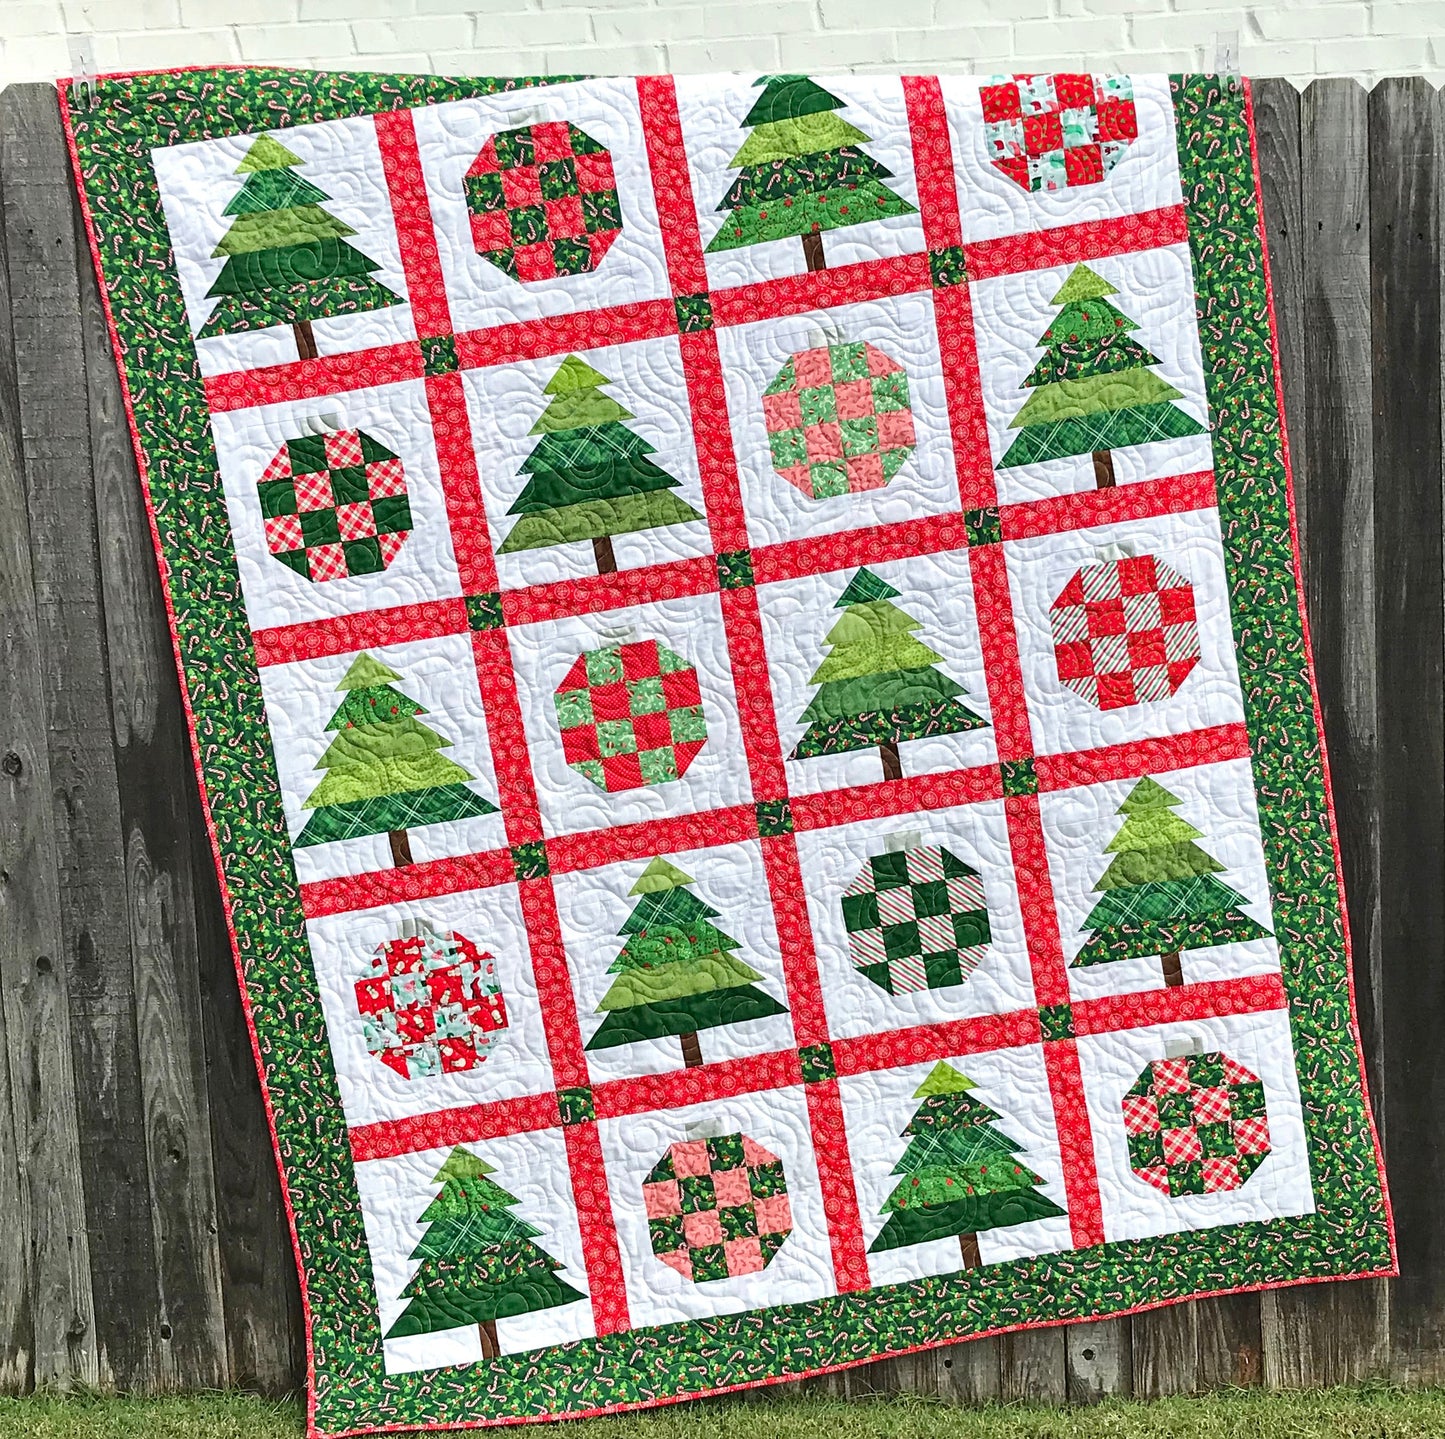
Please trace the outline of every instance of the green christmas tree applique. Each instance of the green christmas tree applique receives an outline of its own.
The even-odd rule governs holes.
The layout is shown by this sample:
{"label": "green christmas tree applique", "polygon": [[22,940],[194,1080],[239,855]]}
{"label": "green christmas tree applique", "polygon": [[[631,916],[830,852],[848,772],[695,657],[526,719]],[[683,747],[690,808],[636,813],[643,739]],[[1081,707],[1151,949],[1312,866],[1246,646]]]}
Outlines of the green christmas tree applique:
{"label": "green christmas tree applique", "polygon": [[291,325],[302,361],[318,355],[312,324],[317,319],[374,310],[404,303],[403,299],[371,276],[381,266],[346,241],[356,230],[321,207],[330,197],[309,181],[292,172],[303,160],[265,133],[254,141],[236,172],[245,178],[223,213],[235,217],[212,255],[226,261],[206,295],[219,301],[197,338]]}
{"label": "green christmas tree applique", "polygon": [[579,1301],[587,1296],[557,1276],[563,1266],[533,1241],[543,1232],[511,1211],[520,1201],[488,1177],[495,1168],[459,1145],[434,1177],[443,1187],[419,1218],[430,1227],[409,1257],[422,1262],[401,1295],[411,1301],[385,1335],[390,1339],[478,1325],[484,1359],[499,1357],[496,1321]]}
{"label": "green christmas tree applique", "polygon": [[401,866],[413,863],[408,832],[409,828],[494,813],[497,808],[467,787],[474,776],[461,766],[436,752],[452,743],[417,719],[427,709],[391,686],[398,674],[364,652],[353,663],[337,688],[346,696],[326,727],[337,734],[314,766],[328,773],[305,800],[304,808],[315,811],[294,843],[300,847],[382,833],[388,834],[394,864]]}
{"label": "green christmas tree applique", "polygon": [[670,491],[681,483],[647,458],[656,448],[625,425],[634,415],[599,389],[613,382],[573,354],[567,357],[543,390],[553,397],[530,432],[541,437],[520,468],[529,479],[508,513],[520,516],[498,551],[503,554],[591,539],[598,573],[617,571],[611,536],[704,519],[702,514]]}
{"label": "green christmas tree applique", "polygon": [[763,90],[742,122],[752,132],[727,165],[740,173],[716,208],[730,214],[706,249],[713,253],[791,237],[800,237],[808,271],[826,269],[822,232],[914,212],[916,208],[883,183],[893,173],[857,147],[871,138],[835,113],[846,103],[803,75],[777,75],[754,81]]}
{"label": "green christmas tree applique", "polygon": [[978,1232],[1064,1215],[1065,1211],[1037,1189],[1044,1180],[1018,1160],[1024,1147],[993,1127],[1002,1117],[969,1093],[977,1085],[952,1065],[937,1062],[914,1096],[923,1101],[903,1133],[910,1142],[892,1172],[901,1179],[879,1211],[889,1218],[869,1248],[869,1253],[954,1237],[958,1239],[963,1269],[981,1267]]}
{"label": "green christmas tree applique", "polygon": [[1091,937],[1071,963],[1079,967],[1138,957],[1160,956],[1166,987],[1183,985],[1181,951],[1262,938],[1270,933],[1241,910],[1247,898],[1214,877],[1226,868],[1193,842],[1203,837],[1200,831],[1170,811],[1183,802],[1147,776],[1136,783],[1117,812],[1126,819],[1106,851],[1114,857],[1093,890],[1103,895],[1083,923]]}
{"label": "green christmas tree applique", "polygon": [[755,985],[763,976],[733,954],[740,943],[710,922],[720,913],[687,889],[693,878],[664,859],[656,857],[628,893],[641,897],[619,932],[627,940],[607,972],[617,976],[597,1007],[606,1017],[585,1048],[591,1051],[649,1039],[679,1036],[685,1068],[703,1064],[697,1031],[785,1013],[787,1008]]}
{"label": "green christmas tree applique", "polygon": [[845,612],[824,638],[831,652],[809,679],[818,690],[800,718],[809,725],[788,758],[799,759],[874,747],[880,750],[885,780],[903,778],[899,743],[984,727],[988,722],[958,701],[964,687],[934,667],[943,657],[913,636],[922,624],[891,603],[900,592],[865,568],[858,570],[834,605]]}
{"label": "green christmas tree applique", "polygon": [[1206,433],[1204,426],[1173,403],[1182,394],[1148,368],[1162,363],[1128,334],[1139,327],[1106,299],[1118,291],[1086,265],[1078,264],[1050,303],[1063,306],[1038,342],[1046,351],[1022,384],[1033,392],[1008,427],[1019,432],[998,464],[1002,468],[1091,453],[1097,488],[1114,486],[1113,449]]}

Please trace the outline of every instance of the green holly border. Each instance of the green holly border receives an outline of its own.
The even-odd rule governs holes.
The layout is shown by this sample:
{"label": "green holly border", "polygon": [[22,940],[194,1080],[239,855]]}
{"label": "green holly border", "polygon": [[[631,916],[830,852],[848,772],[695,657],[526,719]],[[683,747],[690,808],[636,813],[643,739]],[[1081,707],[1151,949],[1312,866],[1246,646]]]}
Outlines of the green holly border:
{"label": "green holly border", "polygon": [[781,1308],[636,1330],[500,1359],[481,1374],[471,1365],[387,1377],[383,1369],[373,1287],[344,1123],[319,1003],[199,373],[149,155],[157,147],[479,96],[547,81],[404,77],[225,68],[101,80],[93,108],[70,111],[69,123],[160,550],[199,759],[281,1161],[307,1299],[312,1375],[310,1430],[333,1436],[388,1427],[475,1425],[618,1409],[796,1376],[995,1330],[1117,1314],[1199,1294],[1393,1270],[1388,1218],[1353,1031],[1333,841],[1300,613],[1245,92],[1207,77],[1171,77],[1213,435],[1216,479],[1264,846],[1296,1052],[1317,1213],[1049,1255]]}

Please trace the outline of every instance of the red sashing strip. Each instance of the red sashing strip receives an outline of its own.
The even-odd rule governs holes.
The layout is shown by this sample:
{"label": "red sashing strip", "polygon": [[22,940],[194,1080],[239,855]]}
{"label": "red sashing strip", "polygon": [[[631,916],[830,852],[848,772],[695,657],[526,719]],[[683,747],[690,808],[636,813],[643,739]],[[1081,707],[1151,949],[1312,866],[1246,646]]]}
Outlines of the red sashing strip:
{"label": "red sashing strip", "polygon": [[1037,1005],[1045,1006],[1069,1002],[1070,996],[1037,795],[1007,797],[1005,805],[1017,892],[1022,914]]}
{"label": "red sashing strip", "polygon": [[453,549],[463,590],[471,594],[495,591],[499,583],[490,539],[462,377],[456,372],[427,378],[426,389]]}
{"label": "red sashing strip", "polygon": [[425,371],[417,342],[402,343],[208,377],[203,381],[209,410],[219,413],[273,403],[320,398],[365,386],[377,386],[421,378]]}
{"label": "red sashing strip", "polygon": [[959,549],[967,545],[967,533],[961,516],[956,511],[895,524],[850,530],[778,543],[753,550],[752,555],[756,582],[762,584],[814,574]]}
{"label": "red sashing strip", "polygon": [[596,1332],[599,1336],[631,1329],[624,1275],[607,1184],[607,1175],[596,1123],[590,1121],[565,1127],[564,1134]]}
{"label": "red sashing strip", "polygon": [[1105,1242],[1093,1139],[1075,1040],[1045,1041],[1043,1051],[1058,1136],[1073,1248],[1085,1249]]}
{"label": "red sashing strip", "polygon": [[1027,1009],[832,1041],[832,1050],[838,1075],[853,1075],[1006,1048],[1020,1047],[1040,1042],[1041,1032],[1037,1010]]}
{"label": "red sashing strip", "polygon": [[1130,215],[1029,232],[965,245],[967,272],[971,281],[1065,264],[1086,263],[1110,256],[1160,248],[1167,245],[1187,243],[1188,237],[1184,206],[1178,205]]}
{"label": "red sashing strip", "polygon": [[679,336],[679,342],[704,500],[714,550],[720,553],[745,549],[749,542],[733,444],[720,357],[715,332],[708,330]]}
{"label": "red sashing strip", "polygon": [[257,666],[261,667],[352,652],[404,642],[464,632],[468,626],[465,602],[460,599],[446,599],[355,613],[319,620],[252,631]]}
{"label": "red sashing strip", "polygon": [[1239,723],[1215,726],[1178,735],[1152,738],[1080,752],[1035,757],[1035,770],[1040,789],[1046,791],[1195,767],[1200,765],[1252,757],[1246,725]]}
{"label": "red sashing strip", "polygon": [[759,800],[781,798],[787,795],[787,779],[782,755],[755,588],[722,590],[719,596],[745,753],[754,797]]}
{"label": "red sashing strip", "polygon": [[674,294],[681,296],[707,292],[708,280],[673,79],[665,76],[646,76],[637,79],[640,112],[658,218],[662,234],[668,270]]}
{"label": "red sashing strip", "polygon": [[518,888],[550,1060],[559,1088],[586,1086],[589,1079],[554,892],[549,877],[521,880]]}
{"label": "red sashing strip", "polygon": [[503,617],[508,625],[528,624],[714,592],[718,587],[716,565],[711,555],[555,582],[548,582],[502,593]]}
{"label": "red sashing strip", "polygon": [[1213,471],[1204,471],[1038,499],[999,507],[1002,533],[1006,540],[1026,539],[1101,525],[1215,507],[1216,497]]}
{"label": "red sashing strip", "polygon": [[838,1082],[834,1079],[806,1085],[805,1090],[824,1212],[827,1220],[836,1286],[839,1294],[871,1288],[866,1251]]}
{"label": "red sashing strip", "polygon": [[755,811],[750,804],[612,827],[547,839],[546,846],[549,864],[553,873],[565,873],[615,863],[748,840],[757,834]]}
{"label": "red sashing strip", "polygon": [[1288,999],[1278,972],[1239,978],[1110,996],[1078,1001],[1071,1007],[1075,1034],[1094,1034],[1133,1029],[1155,1024],[1193,1021],[1220,1016],[1263,1012],[1287,1007]]}
{"label": "red sashing strip", "polygon": [[926,245],[931,249],[962,245],[962,236],[948,121],[939,81],[935,76],[923,77],[904,77],[902,83],[912,145],[914,175]]}
{"label": "red sashing strip", "polygon": [[577,312],[564,313],[458,333],[455,340],[459,362],[464,369],[494,366],[583,350],[595,349],[677,333],[676,314],[671,299],[657,299]]}
{"label": "red sashing strip", "polygon": [[868,261],[714,291],[711,296],[715,324],[728,325],[743,324],[766,318],[773,319],[814,310],[858,303],[931,288],[928,257],[920,252]]}
{"label": "red sashing strip", "polygon": [[712,1103],[743,1094],[795,1085],[802,1082],[800,1062],[795,1049],[701,1065],[692,1069],[607,1081],[595,1085],[591,1093],[597,1118],[606,1119],[703,1103]]}
{"label": "red sashing strip", "polygon": [[386,903],[411,902],[511,883],[515,877],[510,849],[504,848],[461,856],[421,862],[411,865],[312,882],[299,886],[303,911],[308,919],[369,908]]}
{"label": "red sashing strip", "polygon": [[998,765],[989,765],[792,797],[791,808],[796,830],[802,831],[824,828],[879,817],[945,808],[999,798],[1003,791]]}
{"label": "red sashing strip", "polygon": [[396,1157],[414,1152],[480,1141],[559,1126],[561,1120],[556,1094],[551,1092],[540,1095],[519,1097],[479,1105],[449,1108],[402,1119],[357,1126],[350,1131],[349,1140],[353,1157],[357,1162]]}
{"label": "red sashing strip", "polygon": [[412,111],[401,109],[376,114],[374,121],[391,204],[409,302],[418,334],[430,337],[452,333],[452,324],[424,174],[421,166]]}
{"label": "red sashing strip", "polygon": [[761,848],[779,941],[792,1025],[799,1047],[828,1041],[828,1022],[818,975],[815,949],[795,839],[791,834],[762,838]]}
{"label": "red sashing strip", "polygon": [[509,842],[514,845],[539,841],[543,836],[509,645],[505,629],[472,633],[472,648],[482,700],[498,792],[498,803],[503,815]]}
{"label": "red sashing strip", "polygon": [[958,284],[934,291],[935,326],[946,387],[949,423],[961,504],[964,509],[980,509],[995,505],[997,494],[977,351],[970,290],[968,284]]}
{"label": "red sashing strip", "polygon": [[971,548],[969,558],[978,629],[982,647],[995,741],[1000,762],[1021,759],[1032,755],[1033,744],[1018,650],[1004,553],[1000,545],[985,545]]}

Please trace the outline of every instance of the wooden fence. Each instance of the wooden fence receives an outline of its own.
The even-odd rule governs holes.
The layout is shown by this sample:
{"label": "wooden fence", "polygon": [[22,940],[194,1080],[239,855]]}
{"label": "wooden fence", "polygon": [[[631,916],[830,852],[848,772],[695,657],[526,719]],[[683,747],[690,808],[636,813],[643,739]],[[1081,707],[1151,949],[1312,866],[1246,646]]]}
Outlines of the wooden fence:
{"label": "wooden fence", "polygon": [[[299,1297],[266,1127],[196,792],[166,621],[98,293],[79,219],[53,91],[22,85],[0,94],[0,1293],[0,1392],[66,1382],[141,1391],[228,1385],[287,1391],[303,1379]],[[1353,81],[1257,82],[1254,91],[1308,595],[1349,890],[1360,1019],[1389,1166],[1403,1277],[1209,1299],[1121,1319],[976,1341],[812,1381],[843,1393],[912,1389],[970,1400],[1151,1395],[1226,1384],[1315,1385],[1381,1375],[1409,1381],[1445,1381],[1445,556],[1442,552],[1442,178],[1445,174],[1445,96],[1420,79],[1386,81],[1368,94]]]}

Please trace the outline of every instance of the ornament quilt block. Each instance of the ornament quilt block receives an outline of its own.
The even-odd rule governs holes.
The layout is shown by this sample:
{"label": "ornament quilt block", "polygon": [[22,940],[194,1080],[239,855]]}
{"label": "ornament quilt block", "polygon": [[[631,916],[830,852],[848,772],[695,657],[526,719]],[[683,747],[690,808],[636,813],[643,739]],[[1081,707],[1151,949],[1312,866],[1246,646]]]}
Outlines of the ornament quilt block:
{"label": "ornament quilt block", "polygon": [[1356,1042],[1330,804],[1300,600],[1248,91],[1207,76],[763,77],[501,80],[227,70],[103,78],[93,106],[61,92],[151,512],[236,954],[304,1280],[313,1435],[568,1418],[779,1381],[988,1333],[1115,1314],[1213,1291],[1393,1272],[1388,1209]]}

